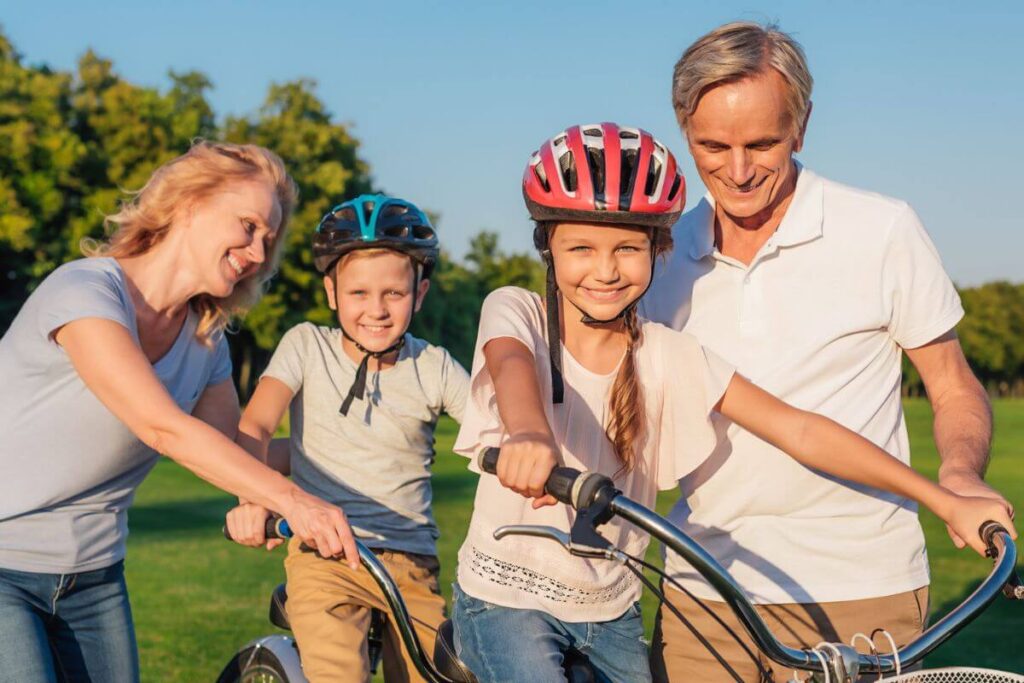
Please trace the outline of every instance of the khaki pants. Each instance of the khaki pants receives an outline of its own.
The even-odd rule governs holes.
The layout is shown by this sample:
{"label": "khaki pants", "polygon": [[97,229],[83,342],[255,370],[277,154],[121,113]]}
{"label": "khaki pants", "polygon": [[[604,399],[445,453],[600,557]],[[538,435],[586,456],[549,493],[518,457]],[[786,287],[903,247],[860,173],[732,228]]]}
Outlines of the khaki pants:
{"label": "khaki pants", "polygon": [[[685,624],[663,604],[657,616],[651,656],[653,678],[656,682],[693,683],[773,682],[786,683],[794,673],[773,662],[760,653],[726,603],[707,600],[701,601],[673,588],[666,587],[665,596],[685,617]],[[928,586],[913,591],[879,598],[829,603],[758,605],[757,610],[775,636],[786,646],[802,648],[814,647],[822,641],[848,643],[857,632],[870,636],[876,628],[883,628],[891,634],[898,646],[903,646],[923,631],[928,611]],[[892,648],[884,636],[876,635],[873,642],[880,653],[889,653]],[[858,639],[857,651],[870,652],[864,642]],[[877,680],[877,674],[860,678],[863,682]]]}
{"label": "khaki pants", "polygon": [[[363,568],[353,572],[343,561],[322,559],[313,552],[301,551],[298,539],[292,539],[285,564],[287,579],[287,613],[300,653],[304,673],[311,683],[339,682],[361,683],[370,681],[367,635],[371,609],[381,610],[389,615],[382,658],[385,680],[389,683],[419,682],[424,680],[416,670],[404,647],[382,593],[370,574]],[[439,588],[439,563],[435,556],[387,551],[375,552],[400,589],[420,642],[428,656],[432,656],[437,627],[445,620],[445,604]]]}

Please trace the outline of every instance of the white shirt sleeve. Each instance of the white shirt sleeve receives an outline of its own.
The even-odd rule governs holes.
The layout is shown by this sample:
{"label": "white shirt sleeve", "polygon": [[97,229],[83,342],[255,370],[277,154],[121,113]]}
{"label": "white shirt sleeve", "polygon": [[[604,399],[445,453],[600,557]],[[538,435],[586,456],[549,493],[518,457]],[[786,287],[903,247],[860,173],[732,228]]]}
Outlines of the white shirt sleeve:
{"label": "white shirt sleeve", "polygon": [[964,314],[959,295],[943,267],[938,253],[915,212],[906,205],[896,218],[890,232],[882,269],[883,291],[890,309],[889,334],[902,348],[916,348],[928,343],[955,327]]}
{"label": "white shirt sleeve", "polygon": [[662,356],[663,405],[658,428],[657,483],[660,490],[673,489],[679,480],[697,468],[715,449],[718,439],[711,417],[715,406],[721,398],[735,373],[735,368],[712,351],[700,345],[692,335],[664,329],[665,343]]}
{"label": "white shirt sleeve", "polygon": [[[474,459],[482,448],[500,446],[505,429],[499,417],[492,378],[487,371],[483,348],[489,341],[499,338],[510,338],[518,340],[537,357],[539,347],[545,344],[539,312],[530,292],[516,287],[502,287],[489,294],[483,303],[469,384],[469,393],[460,430],[453,451],[471,459],[471,469],[477,471]],[[542,392],[546,384],[541,381]]]}
{"label": "white shirt sleeve", "polygon": [[274,352],[266,370],[262,373],[261,378],[271,377],[283,383],[295,393],[299,392],[304,382],[304,357],[303,348],[309,333],[314,327],[308,323],[303,323],[292,328],[285,333]]}

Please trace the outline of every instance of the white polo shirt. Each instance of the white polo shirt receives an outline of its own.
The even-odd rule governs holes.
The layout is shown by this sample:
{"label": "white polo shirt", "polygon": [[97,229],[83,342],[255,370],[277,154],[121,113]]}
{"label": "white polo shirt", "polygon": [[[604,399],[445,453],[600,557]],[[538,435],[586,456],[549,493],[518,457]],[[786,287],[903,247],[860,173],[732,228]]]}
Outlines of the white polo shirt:
{"label": "white polo shirt", "polygon": [[[867,438],[907,464],[911,456],[900,398],[902,348],[921,347],[954,327],[964,314],[958,296],[917,216],[907,203],[842,185],[801,168],[794,197],[779,228],[748,266],[720,254],[713,240],[714,201],[709,195],[674,226],[675,249],[668,263],[659,262],[655,280],[640,309],[646,317],[689,332],[759,386],[795,406],[825,415]],[[926,551],[915,504],[899,497],[839,481],[805,468],[780,451],[716,414],[720,447],[696,471],[679,481],[682,496],[669,517],[717,558],[758,603],[824,602],[880,597],[915,589],[929,582]],[[721,599],[685,562],[670,552],[666,567],[686,588],[702,598]]]}

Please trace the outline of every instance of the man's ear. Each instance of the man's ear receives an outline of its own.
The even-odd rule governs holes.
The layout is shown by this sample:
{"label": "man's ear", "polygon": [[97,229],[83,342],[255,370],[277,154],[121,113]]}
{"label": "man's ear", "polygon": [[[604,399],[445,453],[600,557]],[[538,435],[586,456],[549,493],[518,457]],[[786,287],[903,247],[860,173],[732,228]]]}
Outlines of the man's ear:
{"label": "man's ear", "polygon": [[808,102],[808,108],[803,121],[800,127],[799,132],[794,147],[794,152],[800,152],[802,148],[809,120],[813,107],[813,102]]}
{"label": "man's ear", "polygon": [[334,279],[331,274],[324,274],[323,281],[328,305],[331,310],[337,310],[336,292]]}
{"label": "man's ear", "polygon": [[415,305],[414,306],[414,312],[419,312],[425,297],[430,287],[430,279],[424,279],[419,282],[417,289]]}

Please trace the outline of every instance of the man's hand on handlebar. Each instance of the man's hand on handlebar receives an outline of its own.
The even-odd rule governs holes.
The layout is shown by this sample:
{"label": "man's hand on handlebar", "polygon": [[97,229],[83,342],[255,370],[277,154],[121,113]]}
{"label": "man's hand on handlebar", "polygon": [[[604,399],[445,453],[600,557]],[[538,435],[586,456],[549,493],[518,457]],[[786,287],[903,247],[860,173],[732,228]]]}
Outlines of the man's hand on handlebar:
{"label": "man's hand on handlebar", "polygon": [[228,534],[232,540],[239,544],[251,547],[259,547],[265,544],[267,550],[271,550],[283,543],[284,539],[266,537],[265,532],[266,520],[270,518],[272,513],[264,507],[250,503],[243,503],[230,510],[226,516],[226,525]]}
{"label": "man's hand on handlebar", "polygon": [[559,502],[552,496],[545,493],[544,487],[552,470],[559,465],[559,450],[550,434],[531,432],[512,434],[502,445],[496,473],[502,485],[526,497],[535,498],[532,504],[533,510]]}
{"label": "man's hand on handlebar", "polygon": [[[1010,511],[1012,519],[1012,506],[1001,494],[989,485],[975,472],[971,470],[957,469],[946,471],[940,468],[939,477],[939,484],[957,495],[968,497],[986,498],[1004,503]],[[964,548],[967,544],[963,537],[956,532],[951,526],[947,524],[947,531],[956,547],[960,549]]]}
{"label": "man's hand on handlebar", "polygon": [[962,539],[966,540],[969,546],[983,556],[986,554],[986,546],[979,534],[979,530],[985,522],[991,521],[997,522],[1005,528],[1014,540],[1018,537],[1012,521],[1011,513],[1012,509],[1007,501],[981,497],[969,497],[957,495],[957,499],[947,523],[953,534]]}

